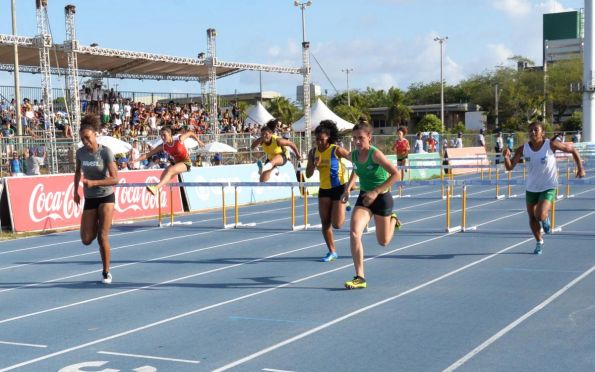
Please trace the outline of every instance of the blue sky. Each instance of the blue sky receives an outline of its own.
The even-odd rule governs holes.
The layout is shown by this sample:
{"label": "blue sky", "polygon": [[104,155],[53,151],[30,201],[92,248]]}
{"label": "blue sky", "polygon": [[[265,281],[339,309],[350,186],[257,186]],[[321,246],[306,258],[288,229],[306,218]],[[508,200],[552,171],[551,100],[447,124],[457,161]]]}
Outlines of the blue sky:
{"label": "blue sky", "polygon": [[[584,6],[581,0],[313,0],[313,5],[306,10],[306,28],[312,51],[339,91],[346,90],[346,75],[340,69],[351,68],[350,87],[354,89],[384,89],[395,86],[405,90],[411,83],[439,81],[439,45],[432,40],[437,36],[449,36],[445,46],[444,77],[451,84],[502,64],[510,64],[506,58],[515,55],[527,56],[541,65],[542,14],[578,9]],[[69,1],[49,0],[49,14],[54,41],[63,42],[65,35],[63,7],[67,4],[76,4],[77,38],[85,45],[96,43],[104,47],[182,56],[196,56],[198,52],[206,51],[206,28],[217,29],[217,55],[220,60],[269,64],[297,67],[301,66],[301,13],[291,0],[100,0],[75,0]],[[166,92],[200,92],[199,83],[111,80],[110,85],[118,84],[118,90]],[[255,92],[259,90],[259,72],[244,72],[218,81],[219,94],[238,92]],[[300,76],[262,73],[263,90],[275,90],[294,100],[296,87],[302,81]],[[20,35],[36,35],[35,0],[17,0],[17,30]],[[0,34],[11,34],[10,0],[0,0]],[[335,91],[313,59],[313,81],[331,94]],[[21,74],[22,85],[39,86],[39,77]],[[0,86],[13,84],[12,75],[0,72]],[[64,81],[54,78],[53,86],[61,85]]]}

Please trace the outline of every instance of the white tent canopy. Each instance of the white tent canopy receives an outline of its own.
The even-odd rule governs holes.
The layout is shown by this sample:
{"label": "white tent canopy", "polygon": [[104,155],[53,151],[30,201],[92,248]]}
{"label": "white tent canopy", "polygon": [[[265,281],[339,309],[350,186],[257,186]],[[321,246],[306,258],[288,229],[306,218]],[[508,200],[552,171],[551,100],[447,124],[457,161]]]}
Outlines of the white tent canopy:
{"label": "white tent canopy", "polygon": [[[311,108],[311,130],[313,130],[318,126],[321,121],[326,120],[332,120],[336,122],[338,127],[339,131],[351,130],[355,125],[341,118],[333,112],[319,99]],[[304,116],[301,119],[294,123],[292,125],[293,130],[299,132],[305,132]]]}
{"label": "white tent canopy", "polygon": [[257,101],[256,105],[249,108],[247,112],[247,117],[245,121],[245,125],[255,124],[260,125],[264,125],[270,120],[275,118],[265,109],[260,101]]}

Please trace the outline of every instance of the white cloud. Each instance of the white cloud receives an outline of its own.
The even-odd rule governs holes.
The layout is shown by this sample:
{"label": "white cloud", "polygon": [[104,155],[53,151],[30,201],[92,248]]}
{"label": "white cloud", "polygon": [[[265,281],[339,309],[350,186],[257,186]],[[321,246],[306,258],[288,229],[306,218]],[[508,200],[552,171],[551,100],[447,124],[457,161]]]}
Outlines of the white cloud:
{"label": "white cloud", "polygon": [[531,4],[529,0],[495,0],[493,3],[494,8],[502,11],[510,16],[515,17],[522,17],[530,13],[532,8]]}
{"label": "white cloud", "polygon": [[493,0],[493,7],[514,18],[522,18],[528,16],[534,16],[534,12],[540,14],[561,12],[571,10],[570,8],[566,8],[559,0],[548,0],[537,3],[533,3],[529,0]]}
{"label": "white cloud", "polygon": [[503,44],[487,44],[487,57],[489,60],[494,62],[494,65],[505,65],[510,57],[514,56],[514,52]]}
{"label": "white cloud", "polygon": [[572,10],[569,8],[567,8],[557,0],[547,0],[536,5],[537,10],[538,10],[542,13],[551,13],[562,12]]}

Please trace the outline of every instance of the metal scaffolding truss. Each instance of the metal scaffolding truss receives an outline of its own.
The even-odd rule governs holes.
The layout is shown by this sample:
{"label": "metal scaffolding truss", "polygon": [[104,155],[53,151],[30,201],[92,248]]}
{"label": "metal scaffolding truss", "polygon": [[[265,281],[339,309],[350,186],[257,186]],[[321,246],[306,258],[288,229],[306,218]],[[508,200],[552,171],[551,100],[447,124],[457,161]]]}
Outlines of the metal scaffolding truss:
{"label": "metal scaffolding truss", "polygon": [[207,85],[209,108],[209,119],[211,126],[214,130],[215,136],[215,140],[218,141],[219,132],[217,99],[216,78],[216,30],[210,27],[207,31],[207,53],[206,64],[208,68],[208,76]]}
{"label": "metal scaffolding truss", "polygon": [[66,40],[64,45],[68,58],[68,72],[66,76],[68,89],[68,94],[67,101],[71,104],[67,108],[69,111],[72,128],[73,140],[74,144],[78,144],[79,136],[79,126],[81,119],[80,101],[78,83],[78,69],[77,54],[76,52],[77,46],[75,24],[74,19],[76,10],[74,5],[67,5],[65,8]]}
{"label": "metal scaffolding truss", "polygon": [[54,120],[53,99],[51,85],[50,56],[50,50],[53,44],[49,29],[49,23],[47,11],[47,2],[38,1],[36,10],[38,35],[33,40],[33,44],[38,47],[39,55],[39,64],[41,72],[41,82],[43,93],[43,106],[46,143],[48,148],[47,150],[49,163],[48,165],[50,173],[54,174],[58,173],[57,153]]}
{"label": "metal scaffolding truss", "polygon": [[[303,75],[304,86],[309,88],[310,75],[309,52],[305,43],[303,49],[303,67],[299,68],[251,63],[228,62],[219,60],[216,55],[216,29],[207,29],[207,54],[202,53],[196,58],[171,56],[159,54],[80,45],[76,37],[75,16],[75,6],[69,5],[65,6],[66,38],[64,44],[53,44],[47,12],[47,0],[36,1],[36,10],[38,35],[34,37],[6,35],[0,34],[0,71],[14,72],[14,45],[19,46],[19,71],[41,75],[44,104],[44,117],[46,121],[46,134],[50,173],[58,173],[51,79],[52,74],[66,76],[68,89],[65,97],[69,103],[70,114],[76,144],[78,140],[78,126],[80,122],[80,108],[78,82],[78,76],[89,77],[150,80],[199,81],[202,98],[209,110],[210,121],[217,136],[219,132],[217,120],[217,79],[247,70]],[[304,89],[306,115],[309,120],[309,89]],[[307,132],[308,140],[311,133]]]}
{"label": "metal scaffolding truss", "polygon": [[8,35],[0,34],[0,44],[6,44],[11,46],[15,44],[16,42],[17,46],[27,46],[32,47],[34,43],[34,37]]}
{"label": "metal scaffolding truss", "polygon": [[218,59],[214,66],[218,67],[237,68],[243,70],[248,70],[268,72],[284,73],[295,74],[303,74],[304,69],[300,68],[277,66],[267,65],[250,63],[230,62],[220,61]]}
{"label": "metal scaffolding truss", "polygon": [[306,148],[310,148],[312,146],[311,137],[311,113],[310,106],[311,106],[310,93],[310,43],[306,41],[302,42],[303,74],[303,102],[304,114],[305,134]]}

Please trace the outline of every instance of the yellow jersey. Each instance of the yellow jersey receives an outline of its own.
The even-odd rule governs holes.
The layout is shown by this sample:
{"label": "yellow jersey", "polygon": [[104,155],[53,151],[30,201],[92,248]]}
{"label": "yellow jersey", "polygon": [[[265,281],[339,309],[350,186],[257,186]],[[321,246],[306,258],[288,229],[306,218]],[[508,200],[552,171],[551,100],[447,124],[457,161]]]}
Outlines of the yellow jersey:
{"label": "yellow jersey", "polygon": [[262,142],[261,145],[265,154],[266,154],[268,160],[270,161],[277,155],[279,155],[285,153],[287,158],[287,151],[285,147],[277,145],[277,140],[278,136],[276,135],[272,135],[272,139],[270,144],[267,145],[266,143]]}
{"label": "yellow jersey", "polygon": [[316,146],[315,158],[320,158],[320,162],[317,168],[319,172],[320,186],[321,189],[329,189],[344,185],[346,182],[346,174],[344,166],[336,153],[337,145],[331,144],[327,149],[322,152],[320,152]]}

